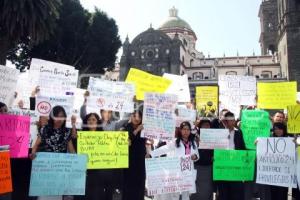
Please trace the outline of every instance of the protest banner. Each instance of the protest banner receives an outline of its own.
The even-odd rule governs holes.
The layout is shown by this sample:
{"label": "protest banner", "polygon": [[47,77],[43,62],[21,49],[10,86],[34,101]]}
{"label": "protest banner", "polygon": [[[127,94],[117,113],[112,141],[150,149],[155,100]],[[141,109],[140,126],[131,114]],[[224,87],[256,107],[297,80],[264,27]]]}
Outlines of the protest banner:
{"label": "protest banner", "polygon": [[296,134],[300,134],[300,105],[296,105],[292,106],[288,106],[287,109],[288,115],[288,119],[287,123],[288,133],[292,134],[292,133]]}
{"label": "protest banner", "polygon": [[194,168],[193,162],[189,156],[185,156],[183,157],[162,157],[158,158],[146,159],[146,182],[148,194],[149,196],[161,194],[173,193],[180,192],[188,191],[192,191],[195,183]]}
{"label": "protest banner", "polygon": [[185,74],[181,76],[172,74],[164,73],[163,76],[163,78],[165,78],[173,82],[171,84],[168,88],[165,93],[172,94],[174,94],[178,96],[178,102],[190,102],[190,92],[188,80],[187,74]]}
{"label": "protest banner", "polygon": [[2,102],[6,104],[7,106],[11,106],[14,100],[14,95],[15,95],[18,77],[19,72],[17,69],[11,68],[4,66],[0,65],[0,102]]}
{"label": "protest banner", "polygon": [[134,68],[130,68],[130,71],[129,71],[125,82],[134,84],[136,89],[136,99],[139,100],[144,100],[144,93],[149,92],[164,93],[168,88],[171,85],[172,81],[168,80],[168,79],[145,72]]}
{"label": "protest banner", "polygon": [[259,138],[257,144],[257,170],[256,183],[270,185],[286,187],[290,187],[297,188],[296,167],[296,160],[295,143],[293,142],[293,138],[275,137],[270,138]]}
{"label": "protest banner", "polygon": [[241,105],[256,105],[256,78],[253,76],[228,75],[220,75],[219,78],[218,82],[219,86],[219,92],[220,110],[225,109],[225,108],[229,110],[234,113],[236,117],[240,117],[240,109]]}
{"label": "protest banner", "polygon": [[296,103],[297,87],[297,82],[283,82],[269,83],[265,83],[259,82],[257,86],[258,101],[257,104],[258,108],[265,109],[285,109],[290,105],[295,105]]}
{"label": "protest banner", "polygon": [[66,96],[51,96],[53,97],[45,96],[37,96],[36,99],[36,107],[35,111],[37,115],[42,116],[49,116],[50,113],[53,107],[58,106],[58,105],[63,107],[65,109],[67,116],[67,117],[71,117],[72,113],[73,104],[74,100],[74,96],[64,95]]}
{"label": "protest banner", "polygon": [[212,117],[216,117],[218,114],[218,107],[219,103],[218,96],[218,86],[197,86],[196,89],[196,106],[200,116],[203,117],[211,116]]}
{"label": "protest banner", "polygon": [[194,128],[194,123],[196,120],[196,110],[190,109],[179,107],[177,107],[175,114],[176,112],[176,127],[179,127],[181,123],[186,121],[190,122],[190,123]]}
{"label": "protest banner", "polygon": [[0,194],[9,193],[7,192],[12,192],[12,181],[11,172],[10,159],[10,155],[9,151],[0,151]]}
{"label": "protest banner", "polygon": [[41,152],[36,154],[36,158],[32,162],[31,174],[30,183],[29,196],[43,196],[66,195],[84,195],[85,193],[86,173],[87,155],[82,155],[63,153],[51,153]]}
{"label": "protest banner", "polygon": [[300,103],[300,92],[297,92],[297,101],[299,101]]}
{"label": "protest banner", "polygon": [[247,150],[214,150],[213,176],[213,180],[216,181],[252,181],[254,178],[255,156],[255,151]]}
{"label": "protest banner", "polygon": [[32,148],[37,138],[38,131],[37,122],[39,121],[39,117],[38,116],[35,112],[35,111],[23,109],[18,109],[14,108],[9,110],[9,113],[14,115],[29,116],[30,118],[30,133],[29,148]]}
{"label": "protest banner", "polygon": [[[77,129],[81,129],[82,127],[82,120],[80,116],[80,110],[82,106],[84,103],[84,95],[86,91],[85,89],[76,88],[75,90],[74,97],[72,112],[72,115],[76,117],[76,123],[75,125]],[[72,128],[71,120],[69,117],[67,120],[66,127],[71,128]]]}
{"label": "protest banner", "polygon": [[242,111],[241,124],[241,128],[246,147],[248,149],[256,149],[256,147],[255,142],[258,137],[269,137],[270,135],[270,131],[271,123],[268,112],[261,110],[244,110]]}
{"label": "protest banner", "polygon": [[88,90],[91,93],[87,100],[87,110],[91,112],[99,112],[101,109],[114,111],[119,112],[125,112],[129,113],[133,112],[134,108],[134,103],[133,101],[135,93],[135,86],[131,83],[119,82],[104,80],[96,78],[90,77],[89,81]]}
{"label": "protest banner", "polygon": [[103,131],[99,132],[91,131],[78,131],[77,150],[79,154],[88,154],[88,169],[103,169],[124,168],[128,168],[128,133],[120,131]]}
{"label": "protest banner", "polygon": [[145,93],[145,97],[143,111],[143,125],[144,129],[142,131],[142,136],[147,138],[165,140],[173,140],[175,136],[175,132],[176,120],[175,110],[177,102],[177,95],[167,94],[149,93]]}
{"label": "protest banner", "polygon": [[0,146],[3,145],[9,145],[10,153],[11,157],[13,158],[17,158],[28,157],[28,143],[30,139],[29,133],[30,131],[30,117],[28,116],[5,115],[0,115]]}
{"label": "protest banner", "polygon": [[17,97],[15,101],[13,106],[17,107],[18,105],[18,103],[21,99],[23,102],[24,106],[23,108],[29,109],[30,107],[30,100],[31,94],[33,90],[33,89],[31,86],[29,78],[29,72],[27,71],[19,74],[16,88],[17,96]]}
{"label": "protest banner", "polygon": [[200,136],[199,149],[229,149],[229,130],[227,129],[200,129]]}
{"label": "protest banner", "polygon": [[36,86],[40,86],[40,95],[45,96],[58,96],[62,95],[73,94],[77,86],[78,76],[78,70],[75,70],[75,68],[69,65],[58,63],[37,59],[32,59],[30,67],[29,73],[32,89],[36,87]]}

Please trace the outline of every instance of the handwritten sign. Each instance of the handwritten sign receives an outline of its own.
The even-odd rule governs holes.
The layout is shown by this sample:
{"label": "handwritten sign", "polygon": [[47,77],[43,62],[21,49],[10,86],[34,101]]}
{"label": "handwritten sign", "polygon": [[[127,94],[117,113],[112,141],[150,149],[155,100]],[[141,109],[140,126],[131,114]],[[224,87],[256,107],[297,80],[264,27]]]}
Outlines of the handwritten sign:
{"label": "handwritten sign", "polygon": [[185,74],[181,76],[172,74],[164,73],[163,78],[165,78],[173,82],[171,84],[168,88],[165,93],[172,94],[174,94],[178,96],[178,102],[190,102],[190,92],[188,80],[187,74]]}
{"label": "handwritten sign", "polygon": [[300,147],[297,147],[297,158],[296,173],[298,186],[299,188],[300,182]]}
{"label": "handwritten sign", "polygon": [[135,88],[134,84],[130,83],[118,82],[104,80],[96,78],[90,77],[89,82],[88,91],[91,93],[87,100],[87,110],[89,111],[98,112],[102,109],[106,110],[110,110],[118,112],[126,112],[131,113],[134,109],[134,104],[133,100],[135,93]]}
{"label": "handwritten sign", "polygon": [[88,169],[103,169],[124,168],[128,168],[128,132],[111,132],[107,131],[95,132],[89,131],[91,132],[78,131],[78,142],[77,144],[78,154],[88,154]]}
{"label": "handwritten sign", "polygon": [[37,138],[38,131],[37,122],[39,121],[39,117],[38,116],[35,112],[35,111],[23,109],[11,109],[10,108],[9,113],[14,115],[29,116],[30,118],[30,135],[29,148],[32,148],[33,144],[34,145]]}
{"label": "handwritten sign", "polygon": [[287,123],[288,133],[295,133],[299,134],[300,132],[300,105],[296,105],[294,106],[289,106],[287,107],[288,115],[288,121]]}
{"label": "handwritten sign", "polygon": [[286,82],[268,83],[264,83],[260,82],[259,81],[257,90],[258,96],[258,108],[267,109],[285,109],[290,105],[295,105],[296,103],[297,87],[297,82]]}
{"label": "handwritten sign", "polygon": [[145,93],[145,98],[143,112],[143,122],[144,128],[142,131],[143,136],[148,138],[166,140],[172,140],[175,136],[175,131],[176,119],[175,110],[177,102],[177,95],[167,94],[149,93]]}
{"label": "handwritten sign", "polygon": [[58,105],[62,106],[65,110],[68,117],[71,117],[72,113],[73,104],[74,100],[74,96],[68,96],[64,95],[66,96],[57,96],[53,97],[45,96],[37,96],[36,99],[36,110],[35,108],[36,113],[40,116],[49,116],[50,112],[51,112],[52,108]]}
{"label": "handwritten sign", "polygon": [[209,116],[216,117],[218,113],[218,106],[219,102],[218,98],[218,86],[200,86],[196,87],[196,105],[197,109],[199,112],[201,117],[205,117]]}
{"label": "handwritten sign", "polygon": [[[86,90],[78,88],[75,89],[74,98],[72,111],[72,115],[76,116],[76,123],[75,125],[77,129],[81,129],[82,125],[82,120],[80,116],[80,109],[83,104],[84,104],[84,95],[86,91]],[[71,128],[72,128],[71,120],[69,117],[67,120],[66,127]]]}
{"label": "handwritten sign", "polygon": [[187,156],[183,157],[162,157],[158,158],[146,159],[146,177],[148,193],[150,196],[154,195],[172,193],[188,191],[192,190],[195,184],[195,177],[193,176],[194,170],[194,166],[192,161],[190,157]]}
{"label": "handwritten sign", "polygon": [[65,95],[69,93],[74,93],[77,86],[78,74],[78,70],[75,70],[75,68],[69,65],[58,63],[37,59],[32,59],[30,67],[29,75],[32,87],[40,86],[41,92],[40,90],[40,95],[45,96],[56,96]]}
{"label": "handwritten sign", "polygon": [[256,105],[256,78],[253,76],[228,75],[227,75],[220,75],[219,78],[218,82],[219,86],[219,92],[220,108],[221,110],[225,108],[228,109],[236,115],[234,116],[239,116],[240,114],[240,106],[243,105]]}
{"label": "handwritten sign", "polygon": [[14,94],[16,90],[17,83],[19,71],[16,69],[7,67],[0,65],[0,102],[2,102],[8,105],[10,107],[13,102],[14,98]]}
{"label": "handwritten sign", "polygon": [[87,158],[85,155],[81,155],[62,153],[44,153],[40,152],[42,153],[37,153],[37,157],[33,160],[32,165],[30,183],[29,196],[42,196],[65,195],[85,195],[86,169]]}
{"label": "handwritten sign", "polygon": [[0,115],[0,146],[3,145],[9,145],[10,147],[10,154],[12,158],[16,158],[27,157],[28,155],[28,147],[30,127],[30,117],[26,116],[4,115]]}
{"label": "handwritten sign", "polygon": [[213,180],[218,181],[218,180],[229,181],[252,181],[254,178],[254,171],[255,155],[255,151],[235,150],[214,150],[213,176]]}
{"label": "handwritten sign", "polygon": [[7,192],[12,192],[12,181],[11,172],[10,159],[10,155],[9,151],[0,151],[0,194],[9,193]]}
{"label": "handwritten sign", "polygon": [[199,149],[228,149],[229,147],[229,130],[227,129],[200,129],[200,136]]}
{"label": "handwritten sign", "polygon": [[191,125],[193,126],[193,125],[196,120],[196,110],[183,108],[179,107],[175,110],[177,111],[176,114],[176,127],[179,127],[182,122],[186,121],[190,122]]}
{"label": "handwritten sign", "polygon": [[293,138],[284,138],[276,137],[278,138],[272,137],[274,138],[259,138],[257,145],[257,172],[256,183],[262,184],[297,188],[296,167],[296,160],[295,143],[293,142]]}
{"label": "handwritten sign", "polygon": [[241,124],[241,128],[246,146],[247,149],[256,149],[256,147],[255,142],[258,137],[269,137],[270,135],[270,130],[271,124],[268,112],[260,110],[243,110],[242,112],[242,116],[241,120],[242,120]]}
{"label": "handwritten sign", "polygon": [[136,98],[139,100],[144,100],[144,93],[147,92],[151,92],[164,93],[172,83],[171,81],[165,78],[158,76],[153,75],[143,71],[133,68],[131,68],[128,74],[125,82],[130,83],[134,83],[136,88]]}

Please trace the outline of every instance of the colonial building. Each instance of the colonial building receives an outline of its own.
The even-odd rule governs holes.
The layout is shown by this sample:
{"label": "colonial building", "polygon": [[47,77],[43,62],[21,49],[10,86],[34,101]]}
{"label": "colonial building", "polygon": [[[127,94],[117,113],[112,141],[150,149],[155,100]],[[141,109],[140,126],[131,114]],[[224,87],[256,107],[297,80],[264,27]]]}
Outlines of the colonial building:
{"label": "colonial building", "polygon": [[[253,75],[260,81],[282,81],[287,79],[287,73],[282,68],[275,52],[277,48],[273,48],[274,42],[274,33],[262,31],[260,40],[262,47],[262,56],[245,56],[225,57],[205,57],[202,52],[198,51],[196,47],[197,36],[189,24],[178,16],[178,10],[173,7],[169,12],[169,18],[156,30],[151,27],[147,30],[139,35],[130,43],[128,37],[123,45],[123,53],[120,64],[120,80],[124,80],[130,68],[133,67],[158,75],[163,75],[163,72],[181,75],[186,74],[188,75],[191,92],[193,95],[195,86],[202,85],[217,85],[218,75]],[[259,16],[264,16],[263,19],[271,16],[271,12],[267,7],[260,10]],[[267,25],[272,27],[271,22],[265,21],[261,20],[263,28]],[[274,54],[268,55],[269,51]],[[275,21],[273,26],[276,26]]]}

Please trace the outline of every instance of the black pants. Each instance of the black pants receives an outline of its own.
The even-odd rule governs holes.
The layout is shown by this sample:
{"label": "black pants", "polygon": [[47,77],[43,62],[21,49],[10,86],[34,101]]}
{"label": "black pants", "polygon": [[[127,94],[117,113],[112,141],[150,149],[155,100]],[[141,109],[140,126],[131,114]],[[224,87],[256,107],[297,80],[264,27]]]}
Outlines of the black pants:
{"label": "black pants", "polygon": [[225,182],[226,181],[219,181],[221,182],[217,182],[218,194],[218,200],[244,200],[244,184],[241,182],[233,182],[229,181]]}
{"label": "black pants", "polygon": [[286,187],[275,186],[271,186],[271,199],[274,200],[287,200],[288,198],[288,188]]}
{"label": "black pants", "polygon": [[144,200],[145,184],[145,173],[144,169],[134,169],[131,168],[124,170],[124,182],[123,191],[122,200]]}

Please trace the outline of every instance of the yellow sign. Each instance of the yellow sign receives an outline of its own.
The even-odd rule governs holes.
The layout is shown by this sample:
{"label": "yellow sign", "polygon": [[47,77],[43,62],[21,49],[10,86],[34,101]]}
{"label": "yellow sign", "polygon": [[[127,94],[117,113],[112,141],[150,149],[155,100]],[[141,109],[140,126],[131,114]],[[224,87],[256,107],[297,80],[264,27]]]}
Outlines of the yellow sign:
{"label": "yellow sign", "polygon": [[103,169],[124,168],[128,168],[128,133],[119,131],[79,131],[78,133],[77,148],[78,154],[88,154],[88,164],[87,169]]}
{"label": "yellow sign", "polygon": [[287,108],[288,116],[288,120],[287,124],[288,128],[288,133],[300,134],[300,105],[296,105],[292,106],[288,106]]}
{"label": "yellow sign", "polygon": [[216,86],[200,86],[196,87],[196,106],[198,111],[202,117],[210,117],[217,116],[218,108],[218,87]]}
{"label": "yellow sign", "polygon": [[136,99],[140,100],[144,100],[144,93],[147,92],[151,92],[164,93],[168,88],[171,84],[173,82],[168,79],[145,72],[144,71],[133,68],[131,68],[128,74],[125,82],[132,83],[134,83],[136,87]]}
{"label": "yellow sign", "polygon": [[257,107],[263,109],[285,109],[290,105],[295,105],[296,103],[297,87],[297,82],[287,82],[267,83],[263,83],[259,82],[257,86],[257,92],[258,98]]}

